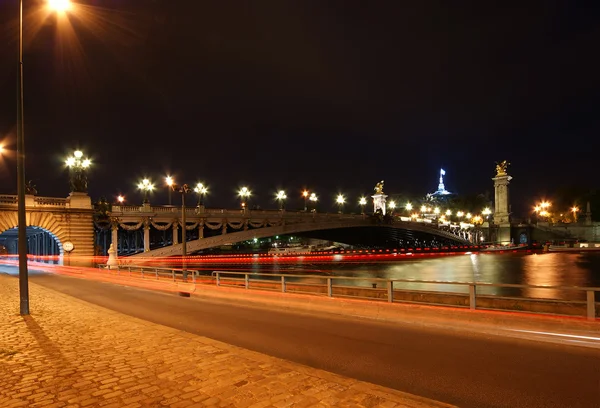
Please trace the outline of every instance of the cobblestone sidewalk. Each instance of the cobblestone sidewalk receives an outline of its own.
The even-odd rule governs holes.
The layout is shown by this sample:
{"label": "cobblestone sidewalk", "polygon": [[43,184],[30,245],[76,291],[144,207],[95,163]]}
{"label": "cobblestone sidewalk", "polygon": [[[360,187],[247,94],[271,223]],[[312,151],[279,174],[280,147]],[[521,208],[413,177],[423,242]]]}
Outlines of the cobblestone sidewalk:
{"label": "cobblestone sidewalk", "polygon": [[0,407],[146,407],[253,407],[447,407],[447,405],[286,361],[120,314],[76,299],[31,283],[32,316],[22,317],[18,314],[18,280],[0,273]]}

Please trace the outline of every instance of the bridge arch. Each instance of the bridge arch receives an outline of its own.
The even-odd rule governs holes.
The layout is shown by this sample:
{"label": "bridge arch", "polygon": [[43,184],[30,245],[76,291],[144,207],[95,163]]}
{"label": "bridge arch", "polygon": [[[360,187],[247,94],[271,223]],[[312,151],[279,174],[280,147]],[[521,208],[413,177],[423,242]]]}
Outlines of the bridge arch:
{"label": "bridge arch", "polygon": [[[399,229],[404,229],[427,234],[459,243],[460,244],[470,244],[468,241],[448,232],[425,226],[415,222],[395,222],[391,224],[374,224],[370,220],[362,219],[347,219],[345,220],[334,220],[323,222],[310,222],[294,224],[284,224],[229,233],[187,242],[187,252],[190,253],[200,250],[215,247],[226,244],[250,240],[254,238],[264,238],[279,235],[294,234],[321,230],[325,230],[360,227],[392,228]],[[177,255],[181,255],[182,249],[182,244],[177,244],[129,256],[129,258],[163,257]]]}
{"label": "bridge arch", "polygon": [[[40,229],[46,232],[56,241],[60,255],[64,255],[63,242],[67,241],[67,231],[64,230],[61,220],[52,213],[48,212],[28,211],[26,214],[26,226],[36,229]],[[17,212],[11,211],[2,211],[0,214],[0,234],[2,234],[18,227],[18,216]],[[28,236],[31,230],[32,231],[29,227]]]}

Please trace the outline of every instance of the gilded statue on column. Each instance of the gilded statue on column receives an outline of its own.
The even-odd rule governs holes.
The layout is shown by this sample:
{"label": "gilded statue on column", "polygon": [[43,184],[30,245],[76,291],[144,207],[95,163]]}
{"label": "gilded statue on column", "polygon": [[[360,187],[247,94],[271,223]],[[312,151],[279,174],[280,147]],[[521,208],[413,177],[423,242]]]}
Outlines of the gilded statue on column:
{"label": "gilded statue on column", "polygon": [[510,164],[510,163],[505,160],[499,163],[496,163],[496,176],[503,176],[507,175],[507,169]]}
{"label": "gilded statue on column", "polygon": [[381,195],[383,194],[383,190],[384,182],[383,180],[376,184],[376,185],[374,189],[376,195]]}

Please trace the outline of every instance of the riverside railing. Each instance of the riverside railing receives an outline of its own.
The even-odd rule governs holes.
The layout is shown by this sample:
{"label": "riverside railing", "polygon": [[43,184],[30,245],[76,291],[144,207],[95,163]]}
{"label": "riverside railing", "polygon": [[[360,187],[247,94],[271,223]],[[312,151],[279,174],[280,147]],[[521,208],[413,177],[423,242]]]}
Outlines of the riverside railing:
{"label": "riverside railing", "polygon": [[[206,284],[232,288],[261,290],[328,297],[347,298],[394,303],[408,303],[476,309],[514,311],[523,311],[535,313],[566,315],[584,315],[590,320],[596,319],[600,304],[595,299],[600,292],[600,287],[553,286],[472,282],[438,281],[358,277],[281,274],[227,271],[217,271],[207,272],[188,269],[189,277],[187,281],[196,284]],[[109,269],[110,273],[121,276],[140,277],[144,279],[167,280],[175,282],[182,282],[182,270],[171,268],[128,266],[121,266],[116,269]],[[550,291],[574,294],[572,298],[566,299],[490,293],[496,291],[515,292],[523,293],[539,291]],[[98,265],[102,269],[107,269],[106,265]]]}

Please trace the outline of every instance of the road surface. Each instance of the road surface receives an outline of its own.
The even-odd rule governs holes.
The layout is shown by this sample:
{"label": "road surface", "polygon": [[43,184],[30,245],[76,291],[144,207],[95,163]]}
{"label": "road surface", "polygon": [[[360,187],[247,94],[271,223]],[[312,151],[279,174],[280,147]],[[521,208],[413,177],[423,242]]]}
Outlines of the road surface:
{"label": "road surface", "polygon": [[464,407],[600,407],[600,351],[596,349],[477,334],[456,330],[445,330],[338,316],[319,316],[237,304],[234,297],[230,303],[209,301],[195,297],[185,298],[176,295],[56,275],[37,274],[30,277],[33,282],[103,307],[153,322],[317,368]]}

